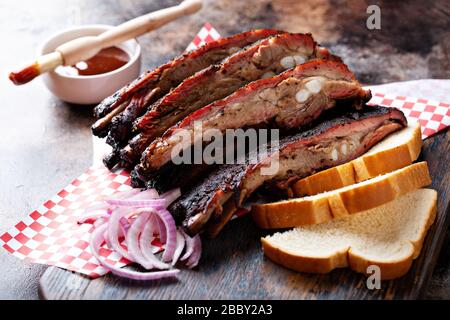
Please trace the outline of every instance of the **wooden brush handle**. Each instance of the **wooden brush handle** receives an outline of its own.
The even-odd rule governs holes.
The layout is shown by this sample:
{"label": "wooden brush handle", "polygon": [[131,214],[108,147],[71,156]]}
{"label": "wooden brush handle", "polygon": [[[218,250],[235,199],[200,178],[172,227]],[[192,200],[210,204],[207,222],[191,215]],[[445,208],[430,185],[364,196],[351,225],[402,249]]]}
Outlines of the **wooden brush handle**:
{"label": "wooden brush handle", "polygon": [[192,14],[201,9],[202,5],[202,0],[186,0],[176,6],[167,8],[147,14],[126,22],[103,33],[97,36],[91,36],[78,38],[63,44],[56,48],[54,52],[45,55],[38,58],[35,63],[24,68],[17,72],[11,72],[9,76],[10,80],[17,85],[24,84],[30,81],[39,75],[54,69],[60,65],[70,66],[75,64],[80,61],[86,60],[92,57],[102,49],[116,45],[130,39],[135,38],[150,31],[158,28],[180,17]]}
{"label": "wooden brush handle", "polygon": [[54,49],[62,54],[64,61],[64,65],[72,65],[80,61],[89,59],[104,48],[113,46],[146,33],[180,17],[197,12],[202,6],[202,0],[184,0],[181,4],[144,15],[126,22],[103,33],[97,36],[77,38]]}

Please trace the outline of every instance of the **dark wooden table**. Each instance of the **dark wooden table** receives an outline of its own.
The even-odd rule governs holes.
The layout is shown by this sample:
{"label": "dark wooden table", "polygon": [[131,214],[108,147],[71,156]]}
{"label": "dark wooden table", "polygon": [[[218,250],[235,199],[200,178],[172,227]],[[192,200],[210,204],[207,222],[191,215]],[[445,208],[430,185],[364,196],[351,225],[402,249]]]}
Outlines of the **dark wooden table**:
{"label": "dark wooden table", "polygon": [[[99,23],[116,24],[136,16],[178,2],[174,1],[121,1],[89,0],[43,1],[23,0],[0,3],[0,32],[3,52],[0,56],[0,91],[2,115],[0,119],[0,182],[0,233],[17,222],[87,168],[92,160],[92,142],[90,132],[91,108],[66,104],[51,96],[39,80],[18,89],[6,81],[6,73],[19,62],[32,58],[40,42],[57,30],[77,24]],[[140,39],[144,50],[143,63],[144,67],[154,67],[182,51],[204,22],[209,21],[223,34],[230,34],[251,28],[273,27],[299,32],[312,32],[316,39],[337,54],[342,56],[363,82],[373,84],[423,78],[450,78],[450,3],[446,1],[379,1],[382,17],[382,29],[370,31],[366,27],[366,7],[374,1],[355,1],[317,0],[312,1],[280,0],[270,1],[206,0],[206,8],[195,17],[188,17]],[[38,282],[47,267],[27,264],[0,250],[0,298],[19,299],[38,299]],[[424,296],[428,298],[450,299],[450,237],[448,231],[437,264]],[[204,263],[218,275],[226,266],[227,259],[240,259],[250,252],[252,258],[261,259],[259,250],[254,250],[258,241],[243,242],[239,250],[234,252],[224,249],[222,259],[212,261],[206,256]],[[245,218],[238,226],[230,226],[217,241],[226,247],[227,239],[234,238],[238,239],[256,233],[250,220]],[[260,275],[261,287],[246,283],[228,283],[236,288],[236,298],[243,297],[248,285],[258,291],[271,289],[267,278],[272,266]],[[128,284],[114,278],[115,292],[106,292],[103,297],[127,298],[146,298],[132,295],[141,285],[133,285],[130,290],[117,291]],[[60,292],[59,297],[79,297],[81,293],[68,290],[66,294]],[[175,284],[169,282],[162,296],[175,297],[169,290]],[[435,138],[448,144],[448,131]],[[56,273],[63,281],[67,272],[62,270]],[[95,297],[97,292],[85,292],[85,297]],[[287,277],[278,281],[290,281]],[[183,287],[190,286],[186,280]],[[217,285],[225,285],[221,280]],[[147,285],[151,293],[152,285]]]}

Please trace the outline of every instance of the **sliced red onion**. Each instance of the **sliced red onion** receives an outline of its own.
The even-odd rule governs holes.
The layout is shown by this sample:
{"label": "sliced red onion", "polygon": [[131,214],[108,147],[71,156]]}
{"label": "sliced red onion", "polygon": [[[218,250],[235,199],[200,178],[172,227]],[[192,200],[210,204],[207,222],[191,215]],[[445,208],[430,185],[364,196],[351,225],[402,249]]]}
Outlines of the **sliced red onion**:
{"label": "sliced red onion", "polygon": [[125,236],[127,234],[128,230],[129,229],[131,224],[130,224],[129,220],[125,217],[121,217],[119,220],[119,224],[121,229],[121,234],[119,234],[119,238],[121,236]]}
{"label": "sliced red onion", "polygon": [[186,241],[186,249],[185,254],[179,259],[182,261],[186,260],[190,257],[194,250],[194,239],[190,237],[180,228],[179,230],[182,234],[184,237]]}
{"label": "sliced red onion", "polygon": [[104,240],[106,244],[107,247],[111,249],[112,247],[112,246],[109,240],[108,231],[105,231],[104,234]]}
{"label": "sliced red onion", "polygon": [[143,212],[136,218],[130,226],[126,235],[126,242],[129,254],[134,261],[138,263],[146,269],[148,270],[153,268],[152,263],[147,259],[146,259],[141,250],[139,243],[139,238],[145,226],[148,221],[150,214],[149,212]]}
{"label": "sliced red onion", "polygon": [[142,191],[137,194],[134,195],[128,199],[126,200],[144,200],[155,199],[159,199],[161,198],[158,193],[155,189],[149,189]]}
{"label": "sliced red onion", "polygon": [[194,242],[194,246],[193,251],[186,263],[186,267],[187,266],[192,269],[193,268],[197,266],[201,257],[201,240],[199,235],[197,235],[193,237]]}
{"label": "sliced red onion", "polygon": [[92,224],[96,227],[96,228],[108,222],[109,217],[102,217],[98,219]]}
{"label": "sliced red onion", "polygon": [[159,233],[157,226],[159,218],[154,214],[151,214],[149,220],[149,224],[150,224],[152,228],[152,232],[151,237],[155,237],[153,236],[158,235],[158,231]]}
{"label": "sliced red onion", "polygon": [[108,228],[108,224],[102,224],[99,228],[95,229],[91,236],[90,245],[90,249],[92,253],[102,266],[109,270],[114,274],[119,276],[136,280],[155,280],[170,277],[174,277],[180,271],[176,269],[163,271],[153,272],[149,272],[145,273],[119,268],[106,262],[100,254],[99,251],[103,242],[104,242],[103,235]]}
{"label": "sliced red onion", "polygon": [[107,210],[110,206],[103,201],[99,201],[97,202],[96,202],[85,209],[85,213],[86,213],[99,210]]}
{"label": "sliced red onion", "polygon": [[[105,242],[110,249],[132,262],[136,262],[148,270],[153,268],[168,269],[180,260],[186,261],[186,265],[190,268],[197,266],[201,256],[201,241],[198,235],[193,238],[189,237],[182,229],[177,230],[172,216],[165,208],[181,194],[178,188],[163,194],[160,199],[156,190],[152,189],[141,192],[133,188],[125,192],[114,194],[115,199],[107,199],[90,207],[91,211],[86,213],[81,220],[92,218],[97,219],[94,223],[96,228],[91,238],[91,249],[101,265],[108,269],[113,273],[120,276],[140,280],[148,280],[174,276],[180,270],[172,270],[144,273],[121,269],[109,264],[98,253],[101,244]],[[160,244],[154,246],[156,234],[159,239],[160,243],[164,244],[161,260],[155,255]],[[122,247],[122,237],[124,242]]]}
{"label": "sliced red onion", "polygon": [[[171,214],[165,209],[159,209],[152,212],[161,219],[164,224],[167,238],[165,244],[165,248],[164,252],[162,256],[162,261],[167,262],[171,260],[175,251],[176,243],[176,229],[175,222]],[[150,210],[143,208],[145,209],[139,209],[135,212],[140,213],[145,212]]]}
{"label": "sliced red onion", "polygon": [[114,193],[110,196],[107,198],[112,197],[115,199],[127,199],[141,193],[141,190],[136,188],[135,188],[128,190]]}
{"label": "sliced red onion", "polygon": [[80,216],[77,221],[80,225],[81,224],[89,222],[94,222],[98,220],[100,218],[106,218],[109,216],[107,212],[103,211],[96,211],[92,212],[87,212]]}
{"label": "sliced red onion", "polygon": [[162,194],[159,198],[166,199],[166,202],[167,200],[166,206],[168,206],[179,197],[181,196],[181,192],[179,188],[175,188],[177,189],[174,189]]}
{"label": "sliced red onion", "polygon": [[[165,243],[167,239],[166,233],[165,226],[163,222],[156,214],[152,214],[148,223],[152,225],[152,234],[153,238],[152,242],[153,248],[153,253],[157,253],[160,252]],[[156,242],[157,244],[154,243]]]}
{"label": "sliced red onion", "polygon": [[109,215],[110,205],[109,205],[102,201],[103,202],[97,202],[90,206],[86,208],[83,214],[78,218],[77,222],[81,224],[84,223],[90,222],[94,222],[98,219],[102,217],[106,217]]}
{"label": "sliced red onion", "polygon": [[155,221],[158,227],[158,236],[161,243],[165,244],[167,241],[167,234],[166,229],[164,223],[158,216],[154,215]]}
{"label": "sliced red onion", "polygon": [[142,253],[147,260],[152,263],[155,268],[160,269],[167,269],[171,266],[161,261],[154,255],[153,251],[153,247],[151,243],[154,237],[154,232],[156,228],[156,220],[160,220],[152,214],[151,215],[146,225],[145,225],[140,237],[140,248]]}
{"label": "sliced red onion", "polygon": [[156,213],[164,223],[165,227],[166,234],[165,249],[162,255],[162,261],[169,262],[172,258],[175,252],[176,246],[176,227],[175,222],[171,214],[166,209],[156,210]]}
{"label": "sliced red onion", "polygon": [[112,199],[108,199],[104,201],[111,205],[122,206],[140,208],[144,207],[153,208],[161,208],[166,206],[166,200],[164,199],[160,199],[138,200],[128,200]]}
{"label": "sliced red onion", "polygon": [[119,236],[120,228],[120,219],[126,216],[130,213],[130,209],[122,207],[113,211],[109,219],[108,228],[108,237],[111,247],[109,248],[115,251],[122,256],[127,259],[134,262],[134,260],[130,256],[126,250],[121,246],[119,239],[120,235]]}
{"label": "sliced red onion", "polygon": [[[78,223],[82,224],[87,222],[94,221],[101,217],[104,217],[112,213],[112,209],[110,204],[103,200],[101,201],[97,201],[93,204],[86,208],[83,215],[78,219]],[[118,192],[112,195],[117,199],[124,199],[136,195],[140,193],[140,189],[133,189],[122,192]]]}
{"label": "sliced red onion", "polygon": [[177,230],[177,234],[176,247],[174,254],[172,258],[172,266],[174,266],[180,257],[185,245],[185,239],[183,235],[180,231]]}

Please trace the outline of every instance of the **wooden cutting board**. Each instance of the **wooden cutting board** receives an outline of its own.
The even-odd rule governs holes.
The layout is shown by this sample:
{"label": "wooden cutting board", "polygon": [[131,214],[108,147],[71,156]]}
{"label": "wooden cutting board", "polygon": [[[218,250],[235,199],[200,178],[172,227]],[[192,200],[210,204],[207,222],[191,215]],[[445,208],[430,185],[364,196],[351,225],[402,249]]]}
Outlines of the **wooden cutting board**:
{"label": "wooden cutting board", "polygon": [[231,221],[217,239],[203,241],[203,256],[197,270],[183,270],[177,280],[165,280],[143,283],[126,280],[109,275],[95,280],[91,280],[78,274],[54,267],[48,268],[40,281],[40,296],[45,299],[414,299],[420,297],[430,278],[441,248],[449,222],[448,214],[449,208],[450,190],[450,130],[425,140],[420,159],[428,162],[430,172],[433,179],[432,188],[438,191],[438,208],[436,220],[426,238],[421,254],[414,263],[409,273],[400,279],[383,282],[380,290],[367,290],[365,277],[346,269],[336,270],[326,275],[317,275],[293,272],[273,263],[263,256],[259,239],[264,235],[253,223],[249,216]]}

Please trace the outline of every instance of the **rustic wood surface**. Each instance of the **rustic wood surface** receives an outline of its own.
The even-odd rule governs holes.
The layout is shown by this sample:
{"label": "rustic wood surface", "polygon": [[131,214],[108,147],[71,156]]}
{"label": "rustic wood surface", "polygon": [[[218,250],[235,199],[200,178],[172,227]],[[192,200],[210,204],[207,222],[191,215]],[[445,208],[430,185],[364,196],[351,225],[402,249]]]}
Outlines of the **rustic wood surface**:
{"label": "rustic wood surface", "polygon": [[[109,277],[91,281],[79,275],[56,268],[27,264],[0,250],[0,298],[38,299],[38,282],[41,275],[41,297],[50,299],[199,298],[411,298],[421,295],[427,298],[450,299],[450,258],[448,225],[449,131],[426,140],[422,159],[427,160],[434,179],[432,187],[439,191],[439,215],[428,236],[422,254],[414,264],[411,272],[400,280],[384,283],[382,290],[368,291],[363,277],[346,270],[338,270],[323,276],[314,276],[292,272],[274,264],[263,257],[258,240],[261,234],[248,217],[232,222],[214,242],[204,242],[204,255],[199,270],[183,272],[179,280],[143,284]],[[38,1],[27,0],[0,3],[0,35],[9,48],[0,56],[2,115],[0,122],[0,163],[3,169],[0,173],[0,231],[4,231],[85,170],[91,164],[92,146],[89,126],[92,122],[91,108],[66,104],[51,96],[39,80],[20,88],[13,87],[6,81],[5,74],[13,66],[32,57],[39,43],[55,31],[72,25],[92,23],[117,24],[131,18],[178,2],[174,1],[106,1],[94,0]],[[296,32],[312,32],[316,39],[344,58],[362,82],[373,84],[424,78],[450,78],[450,3],[443,1],[378,1],[382,15],[382,30],[366,30],[366,8],[373,1],[316,0],[312,1],[278,0],[271,1],[205,0],[206,8],[196,16],[184,18],[140,39],[144,51],[143,64],[146,68],[154,67],[182,51],[204,22],[209,21],[223,34],[230,34],[251,28],[280,28]],[[437,266],[431,274],[437,259]]]}

